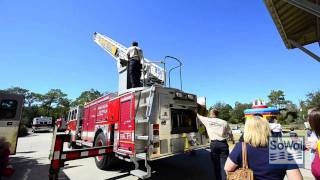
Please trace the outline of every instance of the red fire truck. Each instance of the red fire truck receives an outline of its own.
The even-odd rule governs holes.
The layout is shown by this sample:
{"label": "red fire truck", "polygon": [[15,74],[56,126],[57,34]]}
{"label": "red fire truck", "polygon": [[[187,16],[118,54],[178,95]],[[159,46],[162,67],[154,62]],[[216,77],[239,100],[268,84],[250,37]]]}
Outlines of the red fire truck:
{"label": "red fire truck", "polygon": [[66,130],[67,126],[67,119],[63,118],[65,117],[61,117],[57,119],[56,120],[56,125],[58,129],[58,131],[62,132]]}
{"label": "red fire truck", "polygon": [[81,133],[83,114],[83,107],[81,106],[78,106],[70,108],[67,119],[67,123],[66,132],[71,135],[72,139],[70,146],[75,148],[76,146],[76,140],[80,139],[81,137]]}
{"label": "red fire truck", "polygon": [[[67,132],[70,136],[70,144],[73,146],[81,146],[88,149],[77,150],[74,155],[63,154],[56,149],[53,153],[52,164],[57,159],[62,159],[69,160],[68,156],[73,159],[91,156],[95,156],[95,161],[98,168],[103,169],[108,169],[112,167],[116,159],[124,160],[135,164],[135,170],[131,171],[132,174],[142,179],[147,178],[151,176],[151,168],[147,162],[168,157],[178,154],[192,151],[204,148],[208,146],[208,140],[197,131],[200,124],[196,117],[197,109],[197,99],[196,95],[184,92],[180,89],[165,87],[165,81],[163,76],[164,70],[153,64],[149,63],[144,74],[140,80],[144,83],[144,87],[126,89],[126,68],[120,55],[125,51],[124,47],[107,37],[99,34],[95,33],[95,41],[117,60],[119,73],[119,92],[107,94],[97,99],[87,103],[82,107],[80,106],[71,108],[68,117],[68,123]],[[144,160],[147,172],[140,170],[138,161]],[[107,153],[106,149],[98,149],[94,147],[112,147],[112,152]],[[174,68],[181,67],[181,62],[179,66],[170,69],[169,74]]]}

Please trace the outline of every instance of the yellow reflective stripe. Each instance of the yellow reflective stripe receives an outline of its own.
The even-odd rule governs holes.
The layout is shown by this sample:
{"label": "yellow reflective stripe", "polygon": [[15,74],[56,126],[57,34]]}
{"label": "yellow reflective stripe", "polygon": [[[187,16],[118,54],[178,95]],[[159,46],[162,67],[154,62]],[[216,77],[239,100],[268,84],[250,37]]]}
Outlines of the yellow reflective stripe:
{"label": "yellow reflective stripe", "polygon": [[117,49],[117,47],[113,46],[112,47],[111,51],[113,55],[116,55]]}

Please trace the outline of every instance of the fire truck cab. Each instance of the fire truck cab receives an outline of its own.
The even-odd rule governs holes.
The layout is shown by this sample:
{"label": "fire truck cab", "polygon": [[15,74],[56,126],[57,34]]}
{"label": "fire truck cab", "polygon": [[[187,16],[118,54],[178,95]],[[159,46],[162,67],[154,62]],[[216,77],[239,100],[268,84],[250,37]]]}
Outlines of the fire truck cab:
{"label": "fire truck cab", "polygon": [[58,129],[58,131],[65,131],[67,127],[67,120],[63,117],[56,119],[56,125]]}
{"label": "fire truck cab", "polygon": [[67,125],[66,132],[70,134],[72,138],[71,141],[71,147],[75,147],[76,145],[76,141],[80,139],[81,139],[81,132],[83,124],[82,125],[83,113],[83,107],[81,106],[78,106],[70,108],[67,119]]}

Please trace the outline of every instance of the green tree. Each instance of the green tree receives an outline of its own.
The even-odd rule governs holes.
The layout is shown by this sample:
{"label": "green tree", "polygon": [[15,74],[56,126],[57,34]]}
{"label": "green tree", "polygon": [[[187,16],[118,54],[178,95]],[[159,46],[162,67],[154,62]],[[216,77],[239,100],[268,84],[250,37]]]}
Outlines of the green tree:
{"label": "green tree", "polygon": [[306,103],[308,108],[319,107],[320,107],[320,91],[318,90],[319,91],[312,92],[307,94],[307,96]]}
{"label": "green tree", "polygon": [[18,94],[22,95],[26,95],[29,91],[29,90],[19,87],[10,87],[12,88],[8,88],[3,91],[5,91],[9,93]]}
{"label": "green tree", "polygon": [[268,97],[269,99],[268,105],[270,106],[274,106],[280,109],[280,114],[278,117],[278,119],[279,123],[284,124],[286,124],[295,123],[299,121],[298,116],[299,110],[295,104],[292,101],[288,100],[285,99],[285,95],[283,91],[281,90],[272,90]]}
{"label": "green tree", "polygon": [[306,100],[300,101],[300,105],[299,103],[300,108],[298,112],[298,120],[299,122],[303,122],[306,121],[308,110],[309,109],[315,107],[320,107],[320,92],[319,90],[317,91],[308,93],[306,96]]}
{"label": "green tree", "polygon": [[25,100],[26,105],[29,101],[30,96],[28,96],[32,93],[28,90],[20,87],[10,87],[12,88],[8,88],[4,90],[5,92],[15,94],[23,95],[25,99]]}
{"label": "green tree", "polygon": [[38,93],[30,92],[32,93],[28,93],[26,97],[27,101],[28,107],[30,107],[36,102],[42,103],[41,102],[43,98],[43,95]]}
{"label": "green tree", "polygon": [[67,99],[68,98],[64,98],[60,100],[56,107],[52,109],[52,113],[51,113],[53,118],[56,119],[60,117],[66,117],[69,110],[71,104],[71,100]]}
{"label": "green tree", "polygon": [[244,123],[244,111],[245,109],[249,109],[253,106],[252,105],[251,103],[243,103],[237,102],[236,101],[235,106],[231,112],[231,115],[230,122],[234,124],[240,123]]}
{"label": "green tree", "polygon": [[60,103],[66,99],[67,95],[68,94],[63,93],[60,89],[51,89],[50,91],[43,95],[42,100],[42,106],[46,109],[46,113],[48,116],[52,116],[52,114],[51,110],[55,107],[57,107]]}
{"label": "green tree", "polygon": [[231,113],[233,109],[231,108],[233,107],[228,104],[221,102],[217,102],[217,103],[210,107],[209,110],[214,109],[218,110],[219,112],[218,118],[228,121],[229,121],[231,117]]}
{"label": "green tree", "polygon": [[93,89],[92,89],[85,91],[81,93],[79,97],[77,98],[76,99],[72,104],[74,106],[79,105],[83,105],[87,102],[89,102],[102,96],[103,94],[97,90]]}
{"label": "green tree", "polygon": [[289,102],[285,100],[285,95],[283,91],[281,90],[272,90],[268,96],[269,100],[268,105],[270,106],[274,106],[280,108],[284,108],[283,105],[285,105]]}
{"label": "green tree", "polygon": [[300,101],[299,103],[299,107],[300,107],[298,115],[300,123],[301,122],[307,121],[306,120],[308,110],[308,106],[306,102],[304,101]]}
{"label": "green tree", "polygon": [[293,123],[297,123],[299,119],[298,118],[299,109],[298,109],[297,105],[290,101],[288,101],[286,106],[285,113],[286,113],[285,115],[285,119],[287,124]]}
{"label": "green tree", "polygon": [[30,92],[32,91],[19,87],[10,87],[12,88],[8,88],[3,91],[10,93],[23,95],[25,99],[24,100],[26,107],[30,108],[33,104],[33,103],[37,102],[41,102],[42,98],[42,95],[38,93]]}

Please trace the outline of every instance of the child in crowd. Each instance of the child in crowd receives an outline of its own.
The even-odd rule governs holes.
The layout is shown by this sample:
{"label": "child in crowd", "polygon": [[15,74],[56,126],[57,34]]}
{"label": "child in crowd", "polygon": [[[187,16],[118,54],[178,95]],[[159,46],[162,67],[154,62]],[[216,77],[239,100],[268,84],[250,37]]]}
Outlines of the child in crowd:
{"label": "child in crowd", "polygon": [[290,128],[289,136],[292,137],[298,137],[297,133],[295,132],[293,127]]}

